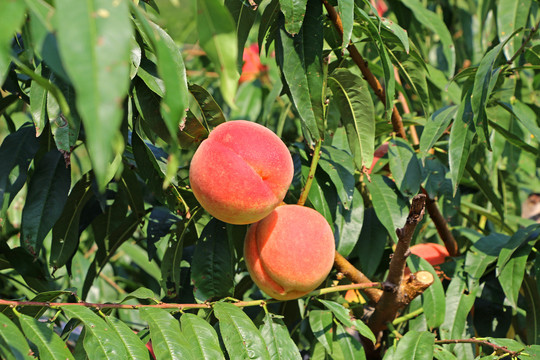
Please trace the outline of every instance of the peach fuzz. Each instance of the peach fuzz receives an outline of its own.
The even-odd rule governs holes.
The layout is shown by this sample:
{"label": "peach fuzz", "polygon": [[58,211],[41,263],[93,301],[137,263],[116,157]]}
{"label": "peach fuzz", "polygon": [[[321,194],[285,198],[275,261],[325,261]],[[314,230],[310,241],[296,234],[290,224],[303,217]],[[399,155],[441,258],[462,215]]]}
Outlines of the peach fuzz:
{"label": "peach fuzz", "polygon": [[335,244],[331,227],[323,216],[313,209],[296,205],[283,205],[276,208],[272,213],[262,220],[250,226],[246,235],[244,246],[244,257],[249,272],[254,282],[260,289],[273,298],[281,300],[288,300],[300,297],[316,289],[328,275],[333,265],[335,253]]}
{"label": "peach fuzz", "polygon": [[291,155],[287,147],[278,136],[264,126],[248,121],[238,120],[223,123],[216,127],[201,144],[192,158],[189,175],[191,187],[195,196],[203,208],[219,220],[233,224],[248,224],[256,222],[268,215],[272,210],[282,202],[291,183],[294,169]]}

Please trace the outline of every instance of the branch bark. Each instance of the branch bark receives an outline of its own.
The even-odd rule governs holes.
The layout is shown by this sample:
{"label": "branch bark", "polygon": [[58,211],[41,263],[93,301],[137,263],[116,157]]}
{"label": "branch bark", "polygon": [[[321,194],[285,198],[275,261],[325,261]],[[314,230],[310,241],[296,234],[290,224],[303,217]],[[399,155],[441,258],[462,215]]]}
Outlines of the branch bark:
{"label": "branch bark", "polygon": [[[345,258],[337,252],[335,254],[334,267],[341,273],[354,283],[359,284],[364,284],[371,283],[371,280],[355,267]],[[382,295],[382,290],[377,288],[364,288],[363,291],[372,303],[377,303]]]}

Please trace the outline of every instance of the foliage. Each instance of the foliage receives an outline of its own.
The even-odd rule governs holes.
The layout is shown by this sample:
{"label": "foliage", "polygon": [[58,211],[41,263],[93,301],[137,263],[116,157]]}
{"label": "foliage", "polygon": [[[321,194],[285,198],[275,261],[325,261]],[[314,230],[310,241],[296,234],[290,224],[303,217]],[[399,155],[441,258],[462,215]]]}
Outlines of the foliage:
{"label": "foliage", "polygon": [[[0,4],[0,299],[18,301],[0,306],[0,358],[82,359],[121,358],[195,359],[244,358],[281,359],[359,359],[379,356],[388,359],[494,359],[509,355],[524,359],[540,357],[540,226],[534,220],[535,193],[540,192],[539,170],[540,106],[537,90],[540,82],[539,2],[534,0],[455,0],[321,1],[257,0],[129,1],[7,0]],[[337,250],[373,281],[384,281],[397,237],[395,230],[404,226],[412,197],[424,191],[443,215],[438,221],[430,211],[417,227],[411,243],[450,241],[439,226],[448,227],[459,251],[436,270],[416,257],[407,259],[411,271],[425,269],[442,277],[406,307],[379,340],[363,321],[366,293],[321,292],[287,302],[268,301],[247,274],[242,249],[246,227],[213,221],[195,200],[188,183],[189,160],[200,142],[221,122],[243,118],[263,124],[278,134],[291,149],[296,173],[285,203],[297,203],[310,174],[314,173],[305,204],[319,211],[333,226]],[[241,78],[245,48],[250,48],[247,61],[260,61],[252,52],[258,44],[261,63],[250,63],[250,76]],[[334,269],[322,287],[351,283]],[[405,125],[406,139],[400,137],[399,124]],[[373,352],[373,341],[379,341],[379,353]],[[369,73],[384,89],[375,88]],[[320,145],[320,159],[311,152]],[[332,10],[341,18],[338,29]],[[151,340],[153,353],[144,346]]]}

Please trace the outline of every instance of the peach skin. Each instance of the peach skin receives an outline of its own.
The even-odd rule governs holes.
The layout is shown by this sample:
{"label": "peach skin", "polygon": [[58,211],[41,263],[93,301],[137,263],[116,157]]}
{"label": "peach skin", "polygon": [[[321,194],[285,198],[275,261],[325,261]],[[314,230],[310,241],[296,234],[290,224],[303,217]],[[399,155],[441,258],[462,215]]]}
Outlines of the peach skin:
{"label": "peach skin", "polygon": [[335,252],[335,243],[331,227],[323,216],[313,209],[296,205],[283,205],[276,208],[272,213],[262,220],[250,226],[246,235],[244,246],[244,256],[248,270],[254,282],[260,289],[273,298],[281,300],[288,300],[300,297],[316,289],[328,275],[333,265]]}
{"label": "peach skin", "polygon": [[272,210],[282,202],[291,183],[294,169],[291,155],[288,149],[279,137],[266,127],[253,122],[238,120],[223,123],[216,127],[201,144],[192,158],[189,175],[191,187],[195,196],[204,209],[213,216],[222,221],[233,224],[248,224],[256,222],[268,215]]}

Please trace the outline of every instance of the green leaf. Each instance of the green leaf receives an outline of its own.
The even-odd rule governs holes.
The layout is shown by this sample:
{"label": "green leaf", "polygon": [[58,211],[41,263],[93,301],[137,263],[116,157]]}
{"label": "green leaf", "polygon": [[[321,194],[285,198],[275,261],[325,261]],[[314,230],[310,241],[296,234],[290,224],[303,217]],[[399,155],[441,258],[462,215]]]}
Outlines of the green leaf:
{"label": "green leaf", "polygon": [[92,182],[92,176],[87,172],[74,186],[69,195],[65,206],[58,220],[53,227],[53,233],[49,261],[52,266],[58,268],[62,267],[72,258],[78,247],[79,243],[79,223],[82,211],[89,199],[93,196],[93,192],[91,188]]}
{"label": "green leaf", "polygon": [[440,138],[448,127],[455,115],[457,110],[457,105],[450,105],[442,108],[433,113],[427,121],[422,133],[420,141],[420,154],[424,158],[429,155],[429,151]]}
{"label": "green leaf", "polygon": [[190,347],[195,359],[201,359],[210,360],[225,359],[220,346],[218,336],[215,329],[207,322],[194,314],[186,313],[180,317],[182,332],[186,340]]}
{"label": "green leaf", "polygon": [[136,7],[132,2],[129,2],[138,22],[135,23],[139,27],[139,31],[143,31],[149,40],[154,52],[157,57],[157,65],[160,78],[162,79],[165,90],[161,104],[161,114],[173,141],[176,142],[176,135],[178,130],[178,126],[188,107],[188,93],[186,71],[183,59],[179,48],[169,34],[156,24],[148,20]]}
{"label": "green leaf", "polygon": [[24,1],[2,1],[0,4],[0,84],[3,84],[7,75],[11,61],[11,43],[17,31],[24,20],[26,7]]}
{"label": "green leaf", "polygon": [[393,240],[397,243],[398,239],[396,233],[396,229],[404,226],[408,211],[407,204],[397,193],[397,189],[392,181],[386,177],[376,174],[371,176],[371,182],[366,183],[368,190],[371,195],[373,206],[379,220],[384,226]]}
{"label": "green leaf", "polygon": [[115,331],[110,329],[108,325],[104,320],[89,309],[83,306],[77,305],[62,306],[62,310],[67,316],[81,320],[84,323],[86,332],[83,345],[89,359],[112,359],[127,358],[126,350],[120,338]]}
{"label": "green leaf", "polygon": [[228,353],[231,358],[271,359],[263,337],[250,318],[240,309],[231,303],[217,302],[214,307],[215,316],[218,318],[220,331],[222,338]]}
{"label": "green leaf", "polygon": [[427,324],[430,329],[438,328],[445,321],[446,302],[444,289],[438,275],[432,266],[425,260],[413,254],[406,260],[412,273],[422,270],[428,271],[434,276],[434,283],[426,289],[422,294],[422,306],[423,306]]}
{"label": "green leaf", "polygon": [[395,138],[389,141],[388,153],[390,169],[400,192],[406,196],[413,196],[417,194],[424,179],[422,166],[415,152],[406,140],[399,138]]}
{"label": "green leaf", "polygon": [[504,49],[505,54],[508,59],[512,57],[521,44],[523,38],[518,36],[514,37],[512,33],[516,30],[526,26],[529,12],[532,2],[531,0],[500,0],[497,4],[497,27],[499,40],[501,43],[506,41],[510,38]]}
{"label": "green leaf", "polygon": [[346,69],[336,69],[329,78],[328,82],[334,97],[338,103],[341,115],[341,120],[345,128],[350,148],[354,157],[356,166],[360,171],[363,167],[370,168],[373,158],[374,151],[375,121],[374,108],[371,96],[366,82],[358,75]]}
{"label": "green leaf", "polygon": [[331,354],[333,351],[332,332],[333,334],[333,316],[331,311],[323,310],[311,310],[308,317],[311,330],[319,342],[323,345],[327,352]]}
{"label": "green leaf", "polygon": [[[361,342],[359,341],[346,331],[344,327],[340,324],[337,324],[336,327],[335,341],[333,345],[334,351],[336,348],[336,344],[340,349],[344,359],[352,359],[359,360],[366,359],[365,352]],[[331,355],[335,360],[335,353]]]}
{"label": "green leaf", "polygon": [[77,109],[83,121],[87,138],[87,145],[100,190],[105,188],[109,163],[124,148],[119,139],[120,135],[119,130],[122,121],[123,103],[129,86],[130,42],[132,31],[127,1],[115,3],[105,0],[91,0],[73,3],[69,0],[59,0],[55,2],[57,19],[63,19],[57,22],[58,43],[62,61],[77,93]]}
{"label": "green leaf", "polygon": [[266,345],[270,354],[270,359],[275,360],[298,360],[302,359],[299,351],[296,345],[292,339],[286,326],[281,319],[280,319],[267,312],[262,322],[264,322],[260,329],[262,335],[266,343]]}
{"label": "green leaf", "polygon": [[334,223],[334,236],[337,242],[337,250],[342,256],[347,256],[352,252],[358,241],[363,228],[364,218],[364,202],[360,192],[355,188],[353,194],[353,199],[350,205],[350,209],[346,210],[342,204],[338,204],[336,212],[336,219]]}
{"label": "green leaf", "polygon": [[294,36],[301,31],[302,24],[305,20],[304,18],[307,11],[306,8],[308,0],[279,0],[280,7],[285,19],[285,29],[290,35]]}
{"label": "green leaf", "polygon": [[145,345],[132,329],[131,329],[123,322],[117,318],[112,316],[108,316],[104,319],[110,327],[110,329],[116,333],[120,339],[126,350],[127,354],[126,359],[144,359],[148,357],[148,350]]}
{"label": "green leaf", "polygon": [[532,244],[527,244],[519,248],[513,253],[511,258],[506,263],[503,267],[498,270],[498,278],[507,299],[514,308],[517,308],[519,292],[520,291],[525,273],[525,269],[527,264],[527,259],[533,248]]}
{"label": "green leaf", "polygon": [[238,46],[238,55],[237,53],[238,68],[242,69],[244,47],[249,34],[257,15],[257,8],[261,0],[255,1],[252,3],[246,2],[242,0],[225,0],[225,6],[227,7],[233,18],[236,26],[236,31]]}
{"label": "green leaf", "polygon": [[205,227],[197,243],[193,256],[191,272],[191,276],[195,289],[195,297],[197,301],[203,302],[213,298],[220,298],[232,296],[234,288],[234,263],[233,254],[231,254],[225,223],[213,218]]}
{"label": "green leaf", "polygon": [[498,102],[502,107],[516,117],[521,124],[531,133],[531,137],[535,138],[537,142],[540,142],[540,129],[536,121],[536,115],[534,111],[528,106],[519,100],[515,100],[512,104],[504,102]]}
{"label": "green leaf", "polygon": [[[35,296],[30,299],[30,301],[35,302],[50,302],[54,300],[63,295],[69,295],[73,292],[68,290],[62,290],[41,292]],[[33,317],[37,319],[41,317],[45,311],[49,309],[46,307],[24,307],[19,310],[20,313]]]}
{"label": "green leaf", "polygon": [[36,166],[33,174],[28,185],[28,194],[22,214],[21,233],[21,242],[30,254],[36,257],[39,253],[41,249],[43,240],[52,228],[55,223],[60,217],[68,197],[68,192],[70,188],[70,171],[66,166],[63,155],[58,150],[51,150],[42,157]]}
{"label": "green leaf", "polygon": [[[489,175],[482,166],[481,168],[482,174],[476,172],[473,165],[469,163],[466,166],[466,170],[475,182],[480,189],[480,190],[484,195],[491,203],[494,207],[500,216],[502,222],[505,216],[504,212],[503,205],[501,201],[501,197],[494,192],[493,188],[493,184],[489,182]],[[488,180],[484,180],[487,176]]]}
{"label": "green leaf", "polygon": [[526,305],[527,338],[528,344],[540,344],[540,292],[536,282],[531,276],[525,275],[522,287]]}
{"label": "green leaf", "polygon": [[189,84],[189,91],[194,97],[199,107],[207,128],[209,132],[215,127],[222,123],[226,121],[225,117],[219,105],[208,91],[202,87],[198,85],[194,84]]}
{"label": "green leaf", "polygon": [[464,171],[469,155],[470,148],[475,134],[475,128],[473,120],[473,114],[470,96],[470,93],[467,93],[459,106],[456,116],[451,129],[449,143],[449,154],[450,172],[455,194]]}
{"label": "green leaf", "polygon": [[349,153],[331,146],[321,146],[321,155],[319,162],[320,167],[327,173],[337,189],[341,203],[346,210],[349,210],[353,199],[353,194],[355,189],[354,168],[354,164]]}
{"label": "green leaf", "polygon": [[150,330],[150,335],[154,352],[157,359],[194,359],[190,347],[180,329],[180,324],[178,320],[173,317],[170,313],[165,310],[157,308],[150,308],[146,307],[140,309],[140,315],[148,323]]}
{"label": "green leaf", "polygon": [[346,49],[351,39],[353,29],[354,19],[354,7],[355,5],[354,0],[342,0],[338,2],[338,13],[341,19],[343,31],[343,38],[341,46]]}
{"label": "green leaf", "polygon": [[31,355],[32,351],[25,338],[19,329],[7,316],[0,312],[0,356],[8,360],[33,359]]}
{"label": "green leaf", "polygon": [[305,15],[304,23],[298,34],[293,36],[288,33],[283,26],[283,18],[279,17],[280,28],[276,42],[276,59],[288,87],[292,102],[299,114],[303,124],[307,129],[313,142],[321,139],[324,133],[324,122],[323,105],[324,85],[322,59],[323,41],[323,25],[320,19],[322,15],[322,4],[316,0],[312,0],[308,4]]}
{"label": "green leaf", "polygon": [[237,89],[239,77],[237,69],[237,51],[230,51],[238,48],[238,41],[236,35],[236,26],[230,13],[219,0],[197,0],[197,7],[198,11],[197,24],[200,45],[211,60],[220,76],[220,87],[222,96],[229,106],[234,107],[234,99]]}
{"label": "green leaf", "polygon": [[150,300],[151,303],[157,304],[160,302],[157,298],[155,294],[152,290],[145,288],[141,287],[128,294],[124,297],[123,298],[121,302],[122,303],[131,299],[141,299]]}
{"label": "green leaf", "polygon": [[428,332],[412,331],[408,331],[399,341],[396,351],[393,357],[394,360],[399,359],[415,359],[422,360],[424,359],[429,360],[433,359],[434,343],[436,335]]}
{"label": "green leaf", "polygon": [[28,339],[30,339],[37,346],[39,353],[39,358],[43,360],[60,360],[75,359],[66,345],[62,340],[47,324],[27,315],[20,314],[18,318],[23,331]]}
{"label": "green leaf", "polygon": [[[46,122],[48,121],[47,114],[47,90],[40,85],[36,82],[32,82],[29,95],[30,99],[30,107],[31,113],[36,131],[36,136],[40,136],[42,132],[45,128]],[[42,74],[42,66],[41,64],[36,68],[35,72],[40,75]]]}
{"label": "green leaf", "polygon": [[503,268],[517,250],[528,243],[528,245],[533,246],[538,241],[540,234],[540,224],[534,224],[525,228],[521,228],[516,231],[505,245],[501,250],[497,260],[497,267],[499,270]]}
{"label": "green leaf", "polygon": [[[258,43],[260,51],[263,47],[263,43],[268,33],[275,21],[277,17],[280,12],[280,5],[279,0],[271,0],[269,4],[265,7],[262,13],[259,26],[258,39]],[[267,43],[266,47],[268,48],[269,44]],[[270,43],[273,40],[269,40]]]}
{"label": "green leaf", "polygon": [[446,349],[439,345],[434,346],[434,358],[438,360],[457,360],[456,356]]}
{"label": "green leaf", "polygon": [[499,253],[508,242],[510,237],[506,235],[497,233],[492,233],[476,241],[472,246],[470,250],[466,253],[464,270],[468,275],[468,286],[470,290],[473,290],[480,285],[480,279],[484,274],[489,265],[495,262]]}
{"label": "green leaf", "polygon": [[388,31],[391,35],[396,37],[401,43],[407,55],[409,51],[410,46],[409,39],[407,32],[407,30],[403,29],[399,24],[387,18],[380,18],[381,23]]}
{"label": "green leaf", "polygon": [[329,309],[340,322],[347,327],[355,328],[362,336],[370,340],[374,343],[377,341],[374,334],[364,322],[360,320],[351,318],[350,310],[346,308],[342,305],[336,302],[320,299],[318,299],[325,307]]}
{"label": "green leaf", "polygon": [[35,128],[29,123],[25,123],[15,132],[5,137],[0,145],[0,157],[3,161],[0,161],[0,198],[8,206],[26,182],[28,168],[39,147],[39,143],[35,135]]}
{"label": "green leaf", "polygon": [[452,37],[444,22],[439,16],[425,7],[422,3],[417,0],[403,0],[402,3],[410,9],[418,21],[423,25],[438,35],[441,43],[443,53],[447,63],[447,67],[446,71],[448,78],[452,77],[454,73],[456,61],[455,51],[455,47],[452,40]]}

